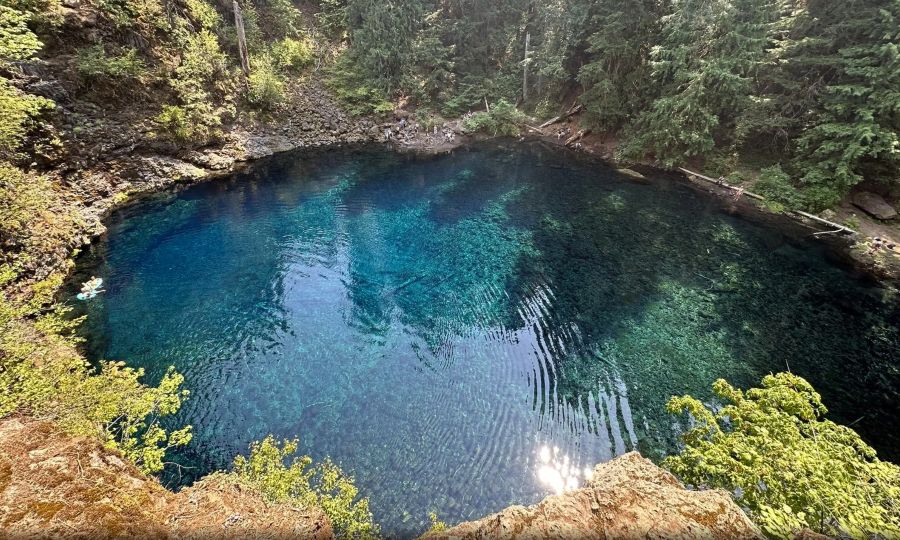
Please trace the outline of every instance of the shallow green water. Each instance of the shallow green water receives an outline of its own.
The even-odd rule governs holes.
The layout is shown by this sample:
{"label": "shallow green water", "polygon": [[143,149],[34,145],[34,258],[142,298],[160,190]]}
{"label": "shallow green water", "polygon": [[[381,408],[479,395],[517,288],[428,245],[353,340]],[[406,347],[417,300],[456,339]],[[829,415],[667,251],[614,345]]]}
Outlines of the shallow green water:
{"label": "shallow green water", "polygon": [[719,376],[746,387],[764,374],[789,368],[817,385],[837,421],[850,422],[885,456],[900,459],[900,308],[895,296],[830,264],[820,248],[726,212],[720,202],[670,179],[639,184],[598,163],[531,144],[488,144],[441,157],[415,158],[378,149],[282,155],[232,179],[204,184],[141,204],[109,218],[109,234],[81,261],[79,277],[103,276],[108,292],[86,304],[88,345],[92,358],[125,359],[157,380],[170,364],[183,372],[192,395],[174,423],[194,425],[194,442],[173,459],[192,468],[167,479],[184,483],[215,468],[228,467],[233,456],[267,434],[301,438],[301,450],[319,458],[329,455],[354,475],[387,533],[402,536],[422,532],[431,510],[450,523],[481,516],[514,503],[531,503],[564,486],[582,483],[585,468],[634,448],[655,457],[675,448],[680,424],[663,410],[669,395],[687,393],[708,398],[710,385]]}

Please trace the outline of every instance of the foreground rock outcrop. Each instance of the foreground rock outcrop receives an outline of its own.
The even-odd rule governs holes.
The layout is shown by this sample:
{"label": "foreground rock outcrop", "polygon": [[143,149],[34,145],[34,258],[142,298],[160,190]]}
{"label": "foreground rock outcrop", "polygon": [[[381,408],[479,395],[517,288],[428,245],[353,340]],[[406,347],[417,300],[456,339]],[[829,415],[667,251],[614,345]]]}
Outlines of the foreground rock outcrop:
{"label": "foreground rock outcrop", "polygon": [[237,539],[241,538],[274,539],[300,538],[322,540],[334,538],[328,517],[320,509],[299,509],[289,505],[268,503],[258,494],[244,488],[226,474],[215,474],[178,493],[172,493],[125,461],[93,440],[67,436],[51,423],[21,418],[8,418],[0,421],[0,538],[82,538],[86,539],[131,538]]}
{"label": "foreground rock outcrop", "polygon": [[453,539],[581,539],[585,538],[612,539],[708,539],[737,540],[763,539],[762,535],[726,492],[721,490],[689,491],[671,474],[657,467],[637,453],[632,452],[595,468],[589,485],[581,489],[549,497],[531,507],[514,506],[480,520],[463,523],[444,531],[426,534],[423,538],[428,540]]}
{"label": "foreground rock outcrop", "polygon": [[[70,437],[49,422],[17,417],[0,420],[0,538],[189,538],[329,539],[334,537],[328,517],[320,509],[300,509],[284,504],[270,504],[258,494],[241,486],[228,474],[215,474],[176,494],[169,491],[94,440]],[[532,507],[514,506],[477,521],[463,523],[445,531],[426,534],[428,540],[461,538],[548,539],[612,538],[703,539],[763,539],[760,533],[723,490],[688,491],[677,479],[634,452],[596,467],[588,487],[549,497]]]}

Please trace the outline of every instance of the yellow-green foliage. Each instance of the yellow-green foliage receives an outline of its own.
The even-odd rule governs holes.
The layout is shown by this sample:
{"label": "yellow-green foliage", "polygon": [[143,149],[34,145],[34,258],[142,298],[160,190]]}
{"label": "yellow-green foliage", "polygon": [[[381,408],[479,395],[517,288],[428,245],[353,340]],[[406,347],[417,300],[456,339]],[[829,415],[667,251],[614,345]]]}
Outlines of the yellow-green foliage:
{"label": "yellow-green foliage", "polygon": [[80,75],[87,79],[99,81],[105,79],[116,79],[139,78],[144,70],[144,63],[137,55],[137,50],[127,47],[121,55],[111,55],[107,54],[102,44],[97,44],[89,47],[82,48],[77,51],[76,66]]}
{"label": "yellow-green foliage", "polygon": [[432,532],[436,533],[446,531],[448,528],[447,524],[439,519],[436,512],[433,511],[429,513],[429,520],[431,524],[428,532]]}
{"label": "yellow-green foliage", "polygon": [[272,59],[267,55],[252,58],[253,68],[248,79],[248,88],[247,97],[249,102],[262,109],[272,109],[285,100],[285,82],[273,65]]}
{"label": "yellow-green foliage", "polygon": [[53,252],[61,245],[65,245],[76,235],[79,219],[75,214],[66,208],[51,181],[44,176],[33,174],[29,175],[6,163],[0,162],[0,243],[0,266],[13,273],[13,278],[18,277],[28,266],[35,254]]}
{"label": "yellow-green foliage", "polygon": [[313,59],[313,43],[311,39],[307,38],[301,39],[285,38],[278,41],[273,44],[271,50],[273,62],[278,69],[299,71],[309,65]]}
{"label": "yellow-green foliage", "polygon": [[42,97],[21,93],[10,85],[5,78],[0,77],[0,159],[8,159],[12,158],[34,121],[41,113],[54,107],[53,101]]}
{"label": "yellow-green foliage", "polygon": [[7,62],[22,60],[29,58],[36,52],[41,49],[42,45],[35,34],[29,29],[27,24],[30,18],[29,14],[0,3],[0,60]]}
{"label": "yellow-green foliage", "polygon": [[343,473],[339,467],[329,460],[314,465],[310,456],[294,457],[299,443],[295,440],[278,443],[271,435],[262,441],[251,444],[250,457],[236,456],[234,463],[234,473],[240,481],[258,490],[272,501],[290,503],[302,507],[318,506],[328,515],[338,538],[357,538],[362,539],[379,537],[379,528],[373,521],[367,498],[358,498],[358,490],[355,486],[352,478]]}
{"label": "yellow-green foliage", "polygon": [[[53,107],[53,102],[45,98],[22,93],[13,87],[6,78],[0,76],[0,159],[10,159],[19,147],[33,120],[44,111]],[[31,58],[43,46],[36,36],[28,27],[28,21],[32,18],[29,13],[0,4],[0,68],[7,69],[11,63]]]}
{"label": "yellow-green foliage", "polygon": [[519,134],[521,130],[521,125],[525,120],[525,115],[512,104],[501,98],[489,112],[478,112],[464,117],[462,125],[463,130],[468,133],[484,132],[495,136],[499,135],[512,136]]}
{"label": "yellow-green foliage", "polygon": [[765,376],[761,387],[742,392],[720,379],[713,386],[714,392],[726,405],[715,413],[697,399],[687,396],[671,398],[668,410],[675,414],[689,413],[694,425],[683,437],[685,446],[681,453],[666,459],[664,465],[685,481],[694,485],[724,488],[735,493],[738,504],[750,510],[751,516],[771,537],[790,538],[796,530],[806,527],[828,535],[864,538],[877,534],[887,538],[900,537],[900,467],[877,459],[875,451],[863,442],[853,430],[824,419],[826,409],[819,396],[806,380],[789,373]]}
{"label": "yellow-green foliage", "polygon": [[166,29],[167,23],[165,12],[161,0],[97,0],[97,5],[104,14],[116,26],[122,28],[130,28],[149,29],[153,28]]}
{"label": "yellow-green foliage", "polygon": [[220,96],[228,93],[233,80],[225,54],[221,50],[217,37],[210,30],[204,29],[195,33],[180,27],[176,33],[182,56],[169,82],[180,100],[180,105],[166,105],[156,119],[161,128],[174,138],[183,142],[207,142],[217,136],[225,114],[231,112],[231,104],[223,100]]}
{"label": "yellow-green foliage", "polygon": [[221,16],[210,4],[203,0],[187,0],[186,4],[191,15],[200,25],[202,29],[214,31],[220,28],[223,23]]}
{"label": "yellow-green foliage", "polygon": [[[122,363],[103,362],[94,370],[75,350],[75,339],[67,336],[79,321],[68,320],[66,308],[57,307],[49,311],[41,309],[61,283],[61,275],[56,276],[33,287],[34,295],[27,303],[0,297],[0,417],[16,412],[26,412],[34,417],[52,419],[72,434],[99,437],[108,447],[122,451],[125,456],[147,473],[157,472],[163,468],[163,456],[168,448],[187,444],[191,436],[189,427],[167,433],[158,423],[161,418],[176,412],[188,393],[180,388],[184,378],[170,369],[157,387],[147,387],[139,381],[144,371],[125,367]],[[3,267],[1,287],[16,274],[7,267]]]}

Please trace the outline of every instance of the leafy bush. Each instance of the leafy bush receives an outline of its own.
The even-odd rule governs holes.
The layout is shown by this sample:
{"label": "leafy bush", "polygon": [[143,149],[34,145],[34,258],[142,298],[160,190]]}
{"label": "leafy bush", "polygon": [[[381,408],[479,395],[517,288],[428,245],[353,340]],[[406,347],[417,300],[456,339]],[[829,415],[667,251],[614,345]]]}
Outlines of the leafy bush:
{"label": "leafy bush", "polygon": [[[0,76],[0,159],[11,159],[23,140],[35,118],[45,111],[53,107],[54,103],[48,99],[23,93],[14,88],[5,77]],[[29,14],[0,4],[0,68],[6,68],[9,63],[30,59],[42,46],[36,35],[28,28]]]}
{"label": "leafy bush", "polygon": [[0,159],[11,159],[35,120],[44,112],[54,107],[54,102],[42,97],[21,93],[14,88],[4,78],[0,77]]}
{"label": "leafy bush", "polygon": [[[309,456],[293,457],[299,447],[296,440],[278,443],[271,435],[262,441],[251,444],[249,457],[237,456],[234,461],[234,473],[240,481],[257,490],[272,501],[291,503],[304,508],[319,506],[329,517],[337,537],[365,539],[379,537],[379,528],[373,521],[367,498],[358,499],[358,490],[355,486],[352,478],[344,474],[339,467],[329,460],[314,466]],[[290,464],[284,463],[291,457]]]}
{"label": "leafy bush", "polygon": [[267,56],[255,57],[251,63],[252,69],[248,81],[248,90],[247,97],[249,102],[262,109],[272,109],[285,100],[285,82],[273,65],[271,58]]}
{"label": "leafy bush", "polygon": [[301,13],[295,6],[292,0],[264,0],[258,4],[257,10],[263,33],[270,39],[277,39],[297,35],[302,22],[302,17]]}
{"label": "leafy bush", "polygon": [[500,135],[511,136],[519,135],[522,125],[527,117],[513,105],[505,100],[501,99],[492,107],[490,112],[479,112],[466,115],[463,119],[462,128],[467,133],[488,133],[494,136]]}
{"label": "leafy bush", "polygon": [[114,26],[124,29],[131,28],[154,28],[167,29],[167,19],[161,0],[98,0],[96,5]]}
{"label": "leafy bush", "polygon": [[127,48],[122,55],[107,55],[103,44],[97,44],[92,46],[78,49],[76,59],[76,69],[83,78],[94,80],[140,78],[144,71],[144,63],[137,55],[137,49]]}
{"label": "leafy bush", "polygon": [[301,39],[285,38],[272,45],[271,49],[272,59],[275,66],[281,70],[291,70],[298,71],[310,65],[313,59],[313,43],[309,38]]}
{"label": "leafy bush", "polygon": [[780,165],[775,165],[761,170],[759,179],[754,185],[754,190],[767,199],[767,206],[776,211],[801,209],[805,207],[804,195],[793,184],[789,176],[782,169]]}
{"label": "leafy bush", "polygon": [[174,105],[164,105],[162,110],[155,120],[158,126],[167,134],[174,139],[180,141],[189,141],[197,139],[204,139],[205,137],[195,132],[195,125],[189,121],[187,112],[183,107]]}
{"label": "leafy bush", "polygon": [[900,534],[900,467],[877,459],[876,454],[853,430],[824,419],[827,410],[818,395],[807,381],[790,373],[764,376],[761,387],[742,392],[720,379],[712,385],[715,393],[726,405],[716,412],[691,396],[675,397],[668,402],[668,410],[674,414],[689,413],[693,427],[682,436],[685,446],[680,454],[666,459],[664,465],[685,481],[694,485],[724,488],[734,493],[737,501],[770,536],[789,539],[797,529],[806,528],[831,536],[862,538],[877,535],[890,538]]}
{"label": "leafy bush", "polygon": [[186,4],[190,13],[191,17],[197,21],[202,29],[213,31],[220,29],[223,23],[222,18],[212,5],[204,0],[187,0]]}
{"label": "leafy bush", "polygon": [[227,58],[220,48],[216,36],[207,29],[193,34],[182,28],[177,33],[177,38],[182,51],[181,59],[170,82],[180,101],[180,105],[166,105],[156,120],[164,131],[181,142],[191,142],[204,143],[216,137],[223,120],[223,116],[231,110],[231,104],[227,102],[223,103],[219,96],[227,94],[233,84],[232,72],[228,68]]}
{"label": "leafy bush", "polygon": [[0,62],[10,62],[28,59],[36,52],[41,49],[42,44],[34,33],[28,28],[29,14],[7,6],[0,4]]}

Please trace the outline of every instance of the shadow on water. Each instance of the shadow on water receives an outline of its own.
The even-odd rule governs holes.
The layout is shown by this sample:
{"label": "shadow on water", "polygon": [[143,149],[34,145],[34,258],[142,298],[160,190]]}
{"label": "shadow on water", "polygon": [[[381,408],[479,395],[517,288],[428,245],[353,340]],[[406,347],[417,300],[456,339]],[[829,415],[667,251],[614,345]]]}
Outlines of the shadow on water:
{"label": "shadow on water", "polygon": [[189,469],[170,471],[169,482],[183,485],[213,469],[227,467],[234,455],[267,434],[301,439],[301,450],[319,458],[329,455],[354,474],[388,533],[407,537],[423,530],[430,510],[450,522],[471,519],[581,483],[584,468],[633,448],[655,457],[675,449],[680,426],[663,409],[672,394],[689,393],[707,400],[711,383],[721,376],[741,386],[755,384],[763,374],[788,368],[814,382],[838,420],[852,423],[886,458],[900,457],[897,417],[900,304],[890,292],[859,281],[826,262],[820,248],[724,211],[720,202],[677,182],[662,179],[638,183],[599,162],[542,146],[509,142],[480,145],[444,156],[423,158],[371,149],[277,156],[231,179],[191,187],[180,194],[147,201],[108,219],[109,233],[79,265],[79,277],[102,275],[109,291],[95,302],[79,305],[90,315],[84,328],[91,358],[123,359],[146,370],[151,383],[173,364],[183,373],[192,396],[171,424],[193,424],[195,441],[172,458]]}

